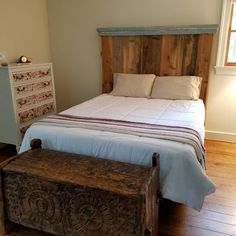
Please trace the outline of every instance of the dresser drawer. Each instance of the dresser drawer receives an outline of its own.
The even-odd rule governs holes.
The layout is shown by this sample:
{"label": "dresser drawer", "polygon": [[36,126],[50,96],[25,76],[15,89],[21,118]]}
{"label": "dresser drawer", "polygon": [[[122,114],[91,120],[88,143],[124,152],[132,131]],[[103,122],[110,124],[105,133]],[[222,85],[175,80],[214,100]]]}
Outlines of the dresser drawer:
{"label": "dresser drawer", "polygon": [[55,111],[55,106],[54,102],[50,102],[50,103],[45,104],[28,110],[21,112],[18,113],[19,121],[20,124],[27,122],[34,119],[45,115],[51,113]]}
{"label": "dresser drawer", "polygon": [[47,101],[51,99],[53,99],[53,91],[49,90],[50,91],[41,92],[41,93],[28,96],[20,98],[19,97],[16,101],[16,105],[18,110],[20,109],[24,109],[30,106],[43,102]]}
{"label": "dresser drawer", "polygon": [[26,82],[38,80],[44,78],[51,77],[51,68],[49,67],[44,67],[46,68],[34,69],[30,69],[32,70],[27,69],[19,71],[16,71],[12,72],[13,83],[17,84]]}
{"label": "dresser drawer", "polygon": [[19,97],[23,95],[35,94],[36,90],[37,91],[47,90],[52,87],[52,82],[50,78],[44,81],[28,84],[19,85],[15,87],[15,93],[17,97]]}

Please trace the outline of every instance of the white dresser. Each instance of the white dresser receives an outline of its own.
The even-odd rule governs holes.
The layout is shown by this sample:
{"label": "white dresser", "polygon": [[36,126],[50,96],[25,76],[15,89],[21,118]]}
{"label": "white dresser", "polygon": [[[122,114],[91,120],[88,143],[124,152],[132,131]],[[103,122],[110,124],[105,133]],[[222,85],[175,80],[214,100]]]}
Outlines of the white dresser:
{"label": "white dresser", "polygon": [[50,114],[56,113],[56,105],[54,83],[52,65],[51,63],[47,63],[43,64],[19,65],[11,65],[7,67],[0,67],[0,143],[6,143],[18,146],[20,145],[24,134],[28,127],[34,122]]}

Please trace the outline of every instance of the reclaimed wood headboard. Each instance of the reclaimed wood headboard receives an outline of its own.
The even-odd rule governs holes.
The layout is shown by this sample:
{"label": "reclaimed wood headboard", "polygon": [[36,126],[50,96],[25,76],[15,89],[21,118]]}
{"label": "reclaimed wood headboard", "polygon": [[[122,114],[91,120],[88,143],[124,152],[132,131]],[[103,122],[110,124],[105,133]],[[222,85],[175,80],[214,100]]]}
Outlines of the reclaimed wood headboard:
{"label": "reclaimed wood headboard", "polygon": [[208,78],[211,54],[213,35],[216,31],[218,25],[197,25],[193,26],[152,27],[122,28],[102,28],[96,29],[101,37],[102,45],[102,91],[105,93],[111,92],[113,85],[113,73],[153,73],[160,76],[171,75],[192,75],[201,76],[203,79],[201,90],[200,98],[205,101],[208,82]]}

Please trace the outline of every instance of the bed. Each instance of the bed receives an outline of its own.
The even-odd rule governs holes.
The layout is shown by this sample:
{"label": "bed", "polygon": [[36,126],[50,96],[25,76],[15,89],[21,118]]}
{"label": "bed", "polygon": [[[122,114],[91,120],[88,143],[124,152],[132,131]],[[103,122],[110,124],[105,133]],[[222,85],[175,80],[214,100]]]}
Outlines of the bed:
{"label": "bed", "polygon": [[[195,34],[146,36],[121,36],[105,35],[99,29],[102,36],[102,61],[103,71],[102,82],[103,94],[88,101],[68,109],[60,113],[33,124],[27,131],[19,152],[27,151],[31,140],[35,138],[41,138],[44,148],[82,154],[144,165],[151,165],[152,154],[157,151],[160,155],[160,181],[162,197],[177,202],[185,204],[200,211],[205,196],[215,191],[215,185],[206,174],[204,158],[204,126],[205,112],[204,103],[206,96],[211,50],[212,32]],[[200,98],[192,100],[178,99],[166,99],[147,96],[123,96],[119,94],[110,93],[113,87],[114,74],[146,74],[153,73],[164,78],[168,75],[175,76],[183,75],[200,76],[202,80],[199,92]],[[154,54],[158,51],[163,53]],[[134,79],[133,85],[137,84]],[[168,128],[168,139],[166,133]]]}

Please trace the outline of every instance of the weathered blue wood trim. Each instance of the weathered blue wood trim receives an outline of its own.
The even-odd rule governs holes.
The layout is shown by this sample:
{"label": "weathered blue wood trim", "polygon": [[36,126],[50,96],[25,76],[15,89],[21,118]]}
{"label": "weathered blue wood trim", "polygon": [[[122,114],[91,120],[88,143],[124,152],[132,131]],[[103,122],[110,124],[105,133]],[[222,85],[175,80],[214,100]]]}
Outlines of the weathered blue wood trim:
{"label": "weathered blue wood trim", "polygon": [[193,34],[197,34],[210,33],[208,34],[214,33],[217,31],[218,25],[216,24],[212,24],[208,25],[200,25],[170,26],[166,26],[146,27],[124,27],[98,28],[97,31],[100,36],[128,36],[147,35],[172,35]]}

